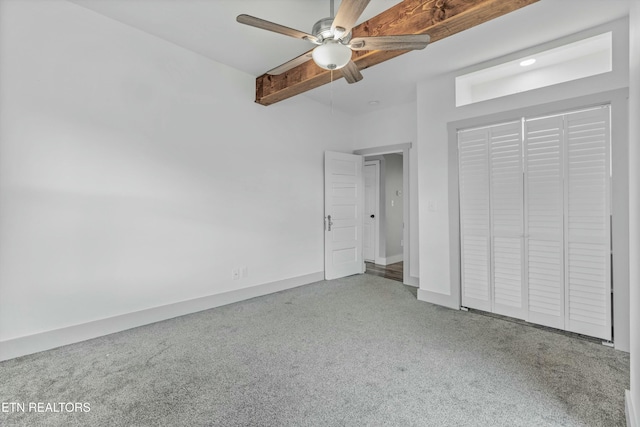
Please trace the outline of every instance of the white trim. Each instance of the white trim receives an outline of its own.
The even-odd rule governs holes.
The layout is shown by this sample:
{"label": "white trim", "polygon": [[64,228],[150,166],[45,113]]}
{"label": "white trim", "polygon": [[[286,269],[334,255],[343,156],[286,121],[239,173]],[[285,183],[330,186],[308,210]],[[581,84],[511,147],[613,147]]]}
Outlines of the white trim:
{"label": "white trim", "polygon": [[356,150],[352,153],[364,156],[379,155],[395,153],[400,152],[411,149],[413,143],[409,142],[407,143],[403,143],[372,148]]}
{"label": "white trim", "polygon": [[629,390],[625,390],[625,413],[626,415],[627,427],[640,427],[640,421],[637,417],[637,413],[634,408],[631,393]]}
{"label": "white trim", "polygon": [[[459,187],[459,169],[458,146],[458,138],[457,129],[454,129],[450,123],[448,129],[448,191],[449,235],[450,241],[449,250],[450,266],[449,264],[451,282],[450,289],[451,294],[443,305],[460,310],[461,302],[461,290],[462,282],[461,271],[460,210]],[[440,294],[428,291],[424,291],[422,299],[418,294],[418,299],[437,304],[441,299]]]}
{"label": "white trim", "polygon": [[411,144],[409,143],[403,150],[403,222],[403,283],[409,283],[410,275],[410,248],[411,244],[410,237],[411,236],[410,229],[411,212],[410,209],[411,196],[410,187],[410,162]]}
{"label": "white trim", "polygon": [[324,271],[286,279],[251,287],[179,302],[103,319],[4,341],[0,341],[0,361],[6,360],[87,340],[141,326],[189,314],[277,292],[324,280]]}

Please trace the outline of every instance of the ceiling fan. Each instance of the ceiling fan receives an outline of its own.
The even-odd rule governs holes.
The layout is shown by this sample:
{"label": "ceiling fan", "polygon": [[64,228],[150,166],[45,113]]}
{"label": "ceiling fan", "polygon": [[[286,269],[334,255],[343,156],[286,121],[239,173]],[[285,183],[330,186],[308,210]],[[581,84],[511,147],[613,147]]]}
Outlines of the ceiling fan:
{"label": "ceiling fan", "polygon": [[363,79],[358,67],[352,59],[352,51],[369,50],[417,50],[425,48],[430,40],[429,35],[425,34],[390,35],[386,36],[364,37],[352,38],[352,28],[371,0],[342,0],[338,10],[334,18],[334,0],[330,0],[330,17],[321,19],[314,24],[311,33],[307,33],[252,16],[244,14],[237,16],[237,22],[247,25],[311,42],[317,46],[311,51],[303,54],[269,71],[265,74],[278,75],[312,59],[320,67],[327,70],[343,69],[342,73],[348,83],[354,83]]}

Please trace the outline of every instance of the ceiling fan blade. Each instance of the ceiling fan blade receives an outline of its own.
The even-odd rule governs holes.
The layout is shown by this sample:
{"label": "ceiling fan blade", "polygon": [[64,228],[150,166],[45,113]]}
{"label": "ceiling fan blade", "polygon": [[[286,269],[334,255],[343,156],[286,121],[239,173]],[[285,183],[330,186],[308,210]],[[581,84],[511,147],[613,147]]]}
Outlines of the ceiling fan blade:
{"label": "ceiling fan blade", "polygon": [[371,0],[342,0],[333,22],[332,25],[332,29],[337,39],[340,38],[345,34],[349,33]]}
{"label": "ceiling fan blade", "polygon": [[283,73],[305,62],[306,62],[312,58],[312,51],[309,51],[281,65],[266,72],[266,74],[273,75],[278,75]]}
{"label": "ceiling fan blade", "polygon": [[345,79],[349,84],[358,82],[363,79],[363,77],[356,64],[351,60],[346,66],[341,69],[342,74]]}
{"label": "ceiling fan blade", "polygon": [[364,50],[419,50],[424,48],[429,44],[430,36],[426,34],[420,35],[399,35],[368,37],[361,37],[353,38],[348,46],[354,51]]}
{"label": "ceiling fan blade", "polygon": [[262,29],[270,31],[292,37],[310,41],[314,43],[318,43],[318,39],[314,36],[310,34],[278,24],[259,18],[244,14],[242,14],[237,16],[236,20],[240,23]]}

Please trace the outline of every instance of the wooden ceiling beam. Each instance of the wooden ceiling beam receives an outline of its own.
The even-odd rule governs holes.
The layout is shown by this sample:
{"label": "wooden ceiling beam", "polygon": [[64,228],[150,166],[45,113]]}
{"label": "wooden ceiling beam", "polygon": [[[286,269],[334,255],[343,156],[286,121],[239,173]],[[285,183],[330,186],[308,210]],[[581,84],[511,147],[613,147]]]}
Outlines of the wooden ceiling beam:
{"label": "wooden ceiling beam", "polygon": [[[391,8],[353,28],[353,37],[411,34],[429,34],[432,43],[536,2],[540,0],[405,0]],[[256,78],[256,102],[263,105],[270,105],[331,82],[331,72],[320,68],[310,60],[280,75],[263,75]],[[352,58],[361,70],[367,68],[408,52],[409,51],[355,51]],[[333,76],[334,80],[343,76],[338,69]]]}

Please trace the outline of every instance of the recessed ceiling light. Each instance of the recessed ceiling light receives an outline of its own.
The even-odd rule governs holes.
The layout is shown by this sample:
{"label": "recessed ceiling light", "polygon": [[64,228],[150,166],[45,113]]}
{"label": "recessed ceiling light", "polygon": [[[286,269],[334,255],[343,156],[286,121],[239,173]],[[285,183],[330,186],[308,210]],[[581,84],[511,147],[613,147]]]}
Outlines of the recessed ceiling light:
{"label": "recessed ceiling light", "polygon": [[377,100],[371,100],[373,101],[369,101],[368,104],[372,106],[378,105],[379,103],[379,101]]}
{"label": "recessed ceiling light", "polygon": [[[542,46],[535,49],[543,49],[536,52],[523,53],[513,60],[509,60],[500,64],[486,67],[455,77],[456,107],[505,96],[517,94],[536,89],[610,72],[612,71],[612,56],[613,36],[611,31],[605,33],[546,49]],[[544,67],[552,67],[554,71],[537,73],[536,76],[523,76]]]}

